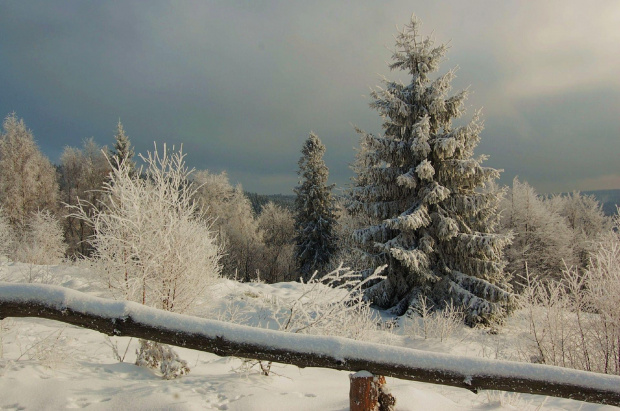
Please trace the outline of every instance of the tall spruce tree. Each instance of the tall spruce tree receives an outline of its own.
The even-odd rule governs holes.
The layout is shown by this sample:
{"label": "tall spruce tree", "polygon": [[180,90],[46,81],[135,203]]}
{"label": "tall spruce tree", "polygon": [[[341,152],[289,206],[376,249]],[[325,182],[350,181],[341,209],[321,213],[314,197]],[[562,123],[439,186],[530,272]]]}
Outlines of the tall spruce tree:
{"label": "tall spruce tree", "polygon": [[311,132],[302,149],[302,156],[298,162],[299,166],[300,184],[294,190],[297,195],[295,202],[295,219],[296,237],[295,256],[301,273],[304,279],[308,279],[315,270],[320,270],[328,264],[336,249],[336,243],[334,233],[334,227],[336,223],[334,212],[334,204],[331,192],[333,185],[327,185],[328,175],[328,169],[323,160],[325,147],[317,136]]}
{"label": "tall spruce tree", "polygon": [[127,165],[131,176],[135,173],[136,167],[135,163],[133,160],[134,154],[134,150],[121,122],[119,118],[116,132],[114,137],[115,139],[115,143],[110,153],[110,162],[115,169],[119,169],[121,164],[127,161]]}
{"label": "tall spruce tree", "polygon": [[386,278],[368,289],[366,297],[379,306],[401,316],[423,296],[432,299],[438,307],[450,301],[463,306],[469,323],[487,322],[502,315],[512,300],[504,271],[503,249],[510,241],[509,236],[494,233],[498,222],[497,208],[500,197],[498,191],[489,189],[499,174],[498,170],[482,166],[485,156],[473,157],[483,127],[478,112],[467,125],[453,127],[452,120],[462,116],[466,91],[449,96],[454,70],[431,80],[430,75],[437,70],[448,48],[444,45],[435,46],[431,38],[421,38],[419,32],[420,21],[414,16],[398,35],[390,69],[407,71],[411,78],[410,85],[384,80],[384,88],[379,87],[371,93],[371,107],[377,110],[383,119],[384,136],[377,136],[358,130],[361,136],[361,146],[354,168],[356,174],[351,192],[349,210],[366,217],[372,224],[355,232],[354,239],[374,267],[387,263]]}

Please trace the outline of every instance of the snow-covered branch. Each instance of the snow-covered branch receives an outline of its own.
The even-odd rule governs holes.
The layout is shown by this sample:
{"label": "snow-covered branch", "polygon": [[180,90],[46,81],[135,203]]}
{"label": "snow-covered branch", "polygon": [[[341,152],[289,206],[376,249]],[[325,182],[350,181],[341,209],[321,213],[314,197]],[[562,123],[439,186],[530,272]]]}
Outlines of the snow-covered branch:
{"label": "snow-covered branch", "polygon": [[254,328],[168,312],[144,306],[133,302],[108,300],[91,296],[69,289],[46,285],[0,283],[0,319],[8,317],[35,317],[51,319],[95,330],[110,335],[131,336],[193,349],[212,352],[218,355],[248,357],[306,367],[319,367],[352,371],[367,370],[376,374],[411,380],[459,387],[474,391],[489,389],[555,396],[620,406],[620,377],[573,370],[550,366],[464,357],[355,341],[343,338],[296,334]]}

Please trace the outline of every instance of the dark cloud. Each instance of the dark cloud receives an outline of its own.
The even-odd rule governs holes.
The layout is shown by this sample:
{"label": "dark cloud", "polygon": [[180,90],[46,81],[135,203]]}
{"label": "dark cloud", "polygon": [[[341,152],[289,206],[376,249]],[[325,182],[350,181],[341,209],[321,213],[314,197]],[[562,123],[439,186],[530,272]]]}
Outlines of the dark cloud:
{"label": "dark cloud", "polygon": [[459,65],[455,89],[471,86],[470,109],[484,107],[486,125],[479,151],[491,155],[489,164],[506,170],[503,181],[509,182],[516,173],[542,191],[608,187],[620,181],[620,170],[613,156],[619,152],[620,133],[618,115],[620,58],[616,54],[620,41],[614,21],[620,10],[611,0],[584,11],[579,1],[534,3],[473,1],[423,2],[280,2],[162,2],[4,1],[0,6],[0,115],[16,111],[33,130],[42,149],[57,162],[64,145],[79,145],[82,139],[93,135],[98,143],[109,145],[119,116],[139,152],[152,149],[153,141],[183,144],[190,165],[215,171],[227,170],[232,179],[252,191],[292,193],[301,144],[313,129],[327,146],[326,158],[332,181],[344,186],[350,175],[347,165],[353,160],[357,137],[350,124],[379,133],[381,120],[368,106],[369,87],[379,83],[379,74],[408,81],[402,73],[389,73],[386,67],[397,24],[404,25],[413,11],[424,20],[423,30],[452,47],[442,70]]}

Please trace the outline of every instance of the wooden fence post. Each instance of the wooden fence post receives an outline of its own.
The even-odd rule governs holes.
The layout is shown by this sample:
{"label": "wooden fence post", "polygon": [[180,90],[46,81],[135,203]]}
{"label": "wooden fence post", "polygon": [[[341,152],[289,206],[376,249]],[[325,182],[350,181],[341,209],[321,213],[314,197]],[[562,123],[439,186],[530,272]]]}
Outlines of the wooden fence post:
{"label": "wooden fence post", "polygon": [[376,376],[367,371],[361,371],[350,375],[350,390],[349,394],[351,411],[394,411],[395,399],[388,391],[385,386],[386,381],[384,376]]}

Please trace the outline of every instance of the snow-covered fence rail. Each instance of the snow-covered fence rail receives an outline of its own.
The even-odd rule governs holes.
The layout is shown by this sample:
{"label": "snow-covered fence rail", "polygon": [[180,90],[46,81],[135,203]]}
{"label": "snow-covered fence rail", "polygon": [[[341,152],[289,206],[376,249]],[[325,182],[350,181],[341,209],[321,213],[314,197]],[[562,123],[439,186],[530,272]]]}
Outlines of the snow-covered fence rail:
{"label": "snow-covered fence rail", "polygon": [[143,306],[132,302],[107,300],[65,288],[45,285],[0,283],[0,319],[8,317],[34,317],[51,319],[102,332],[108,335],[136,337],[187,348],[210,352],[223,356],[238,356],[290,364],[302,367],[319,367],[351,371],[367,370],[375,374],[423,382],[461,387],[475,392],[479,390],[498,390],[554,396],[620,406],[620,377],[573,370],[551,366],[463,357],[355,341],[342,338],[295,334],[255,328],[177,314]]}

